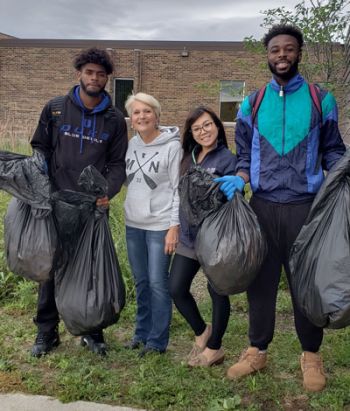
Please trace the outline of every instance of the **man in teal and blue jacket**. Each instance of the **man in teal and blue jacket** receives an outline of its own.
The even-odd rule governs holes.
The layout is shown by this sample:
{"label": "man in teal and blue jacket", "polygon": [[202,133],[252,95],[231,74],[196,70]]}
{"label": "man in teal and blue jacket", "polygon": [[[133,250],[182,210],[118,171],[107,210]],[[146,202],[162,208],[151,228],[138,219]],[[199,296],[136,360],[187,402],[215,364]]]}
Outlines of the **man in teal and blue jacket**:
{"label": "man in teal and blue jacket", "polygon": [[[244,100],[238,115],[236,130],[237,160],[236,176],[225,176],[219,179],[222,183],[221,187],[228,199],[232,199],[235,191],[242,190],[246,183],[250,182],[253,194],[250,204],[255,212],[268,243],[268,253],[259,273],[247,292],[249,305],[249,331],[250,347],[243,352],[238,362],[229,368],[227,375],[229,379],[235,379],[252,373],[265,367],[267,362],[267,349],[273,338],[275,323],[275,313],[278,287],[283,266],[290,284],[290,270],[288,261],[290,250],[307,216],[312,202],[324,179],[324,170],[329,170],[345,152],[345,147],[339,132],[336,101],[330,93],[306,82],[298,72],[298,65],[301,59],[303,40],[303,36],[299,29],[290,25],[276,25],[271,28],[264,38],[264,44],[267,50],[268,64],[273,76],[272,80],[260,91],[255,92]],[[318,352],[322,342],[323,330],[313,325],[300,311],[291,290],[296,331],[302,348],[301,363],[304,388],[309,391],[320,391],[325,387],[326,381],[321,357]]]}

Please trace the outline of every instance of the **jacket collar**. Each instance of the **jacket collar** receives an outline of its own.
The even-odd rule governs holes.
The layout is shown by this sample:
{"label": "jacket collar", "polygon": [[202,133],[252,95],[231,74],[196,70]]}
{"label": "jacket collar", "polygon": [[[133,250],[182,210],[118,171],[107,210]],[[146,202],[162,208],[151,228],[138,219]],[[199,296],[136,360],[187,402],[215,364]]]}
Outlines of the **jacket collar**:
{"label": "jacket collar", "polygon": [[[290,93],[294,92],[300,88],[305,82],[305,79],[298,73],[291,79],[289,81],[284,87],[283,85],[283,91],[286,93]],[[273,77],[270,82],[271,87],[274,91],[279,92],[281,89],[281,85],[277,83],[277,81]]]}
{"label": "jacket collar", "polygon": [[[224,144],[220,143],[213,149],[214,150],[209,151],[205,157],[205,158],[209,155],[211,155],[225,148]],[[194,158],[195,158],[197,153],[201,150],[201,146],[198,144],[196,144],[194,148],[193,148],[191,153],[192,159],[195,163]]]}

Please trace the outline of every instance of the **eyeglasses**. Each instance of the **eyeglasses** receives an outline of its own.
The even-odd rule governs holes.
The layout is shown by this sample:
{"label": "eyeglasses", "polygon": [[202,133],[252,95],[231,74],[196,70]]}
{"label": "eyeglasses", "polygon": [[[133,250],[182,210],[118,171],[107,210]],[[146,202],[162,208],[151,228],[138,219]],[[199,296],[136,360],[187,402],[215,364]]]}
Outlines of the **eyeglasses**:
{"label": "eyeglasses", "polygon": [[192,134],[195,135],[200,135],[202,131],[207,132],[209,132],[211,129],[213,125],[213,123],[214,122],[210,121],[205,123],[201,126],[196,126],[192,128],[191,129]]}

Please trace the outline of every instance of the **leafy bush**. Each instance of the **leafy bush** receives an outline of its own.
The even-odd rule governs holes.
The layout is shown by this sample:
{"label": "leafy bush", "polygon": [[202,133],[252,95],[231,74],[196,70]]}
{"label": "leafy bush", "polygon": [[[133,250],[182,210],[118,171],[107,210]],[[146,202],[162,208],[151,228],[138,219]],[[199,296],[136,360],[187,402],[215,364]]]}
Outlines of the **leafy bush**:
{"label": "leafy bush", "polygon": [[127,301],[131,301],[134,300],[135,294],[135,290],[134,283],[129,265],[126,246],[125,229],[124,214],[123,209],[123,205],[125,198],[126,193],[126,189],[123,187],[121,191],[112,201],[110,207],[109,221],[119,262],[125,283],[126,295]]}

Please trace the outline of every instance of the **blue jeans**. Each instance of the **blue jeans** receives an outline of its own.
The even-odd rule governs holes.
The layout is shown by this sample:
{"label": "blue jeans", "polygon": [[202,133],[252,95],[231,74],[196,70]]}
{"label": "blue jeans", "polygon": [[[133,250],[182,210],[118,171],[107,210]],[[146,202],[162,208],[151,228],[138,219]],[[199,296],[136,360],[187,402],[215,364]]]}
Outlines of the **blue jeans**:
{"label": "blue jeans", "polygon": [[154,231],[144,230],[126,226],[126,234],[127,248],[129,261],[136,285],[136,294],[137,304],[136,325],[133,340],[139,342],[143,342],[147,347],[156,349],[163,352],[167,346],[169,338],[169,329],[172,311],[172,304],[169,292],[169,273],[170,255],[164,254],[164,241],[167,230],[159,231]]}

